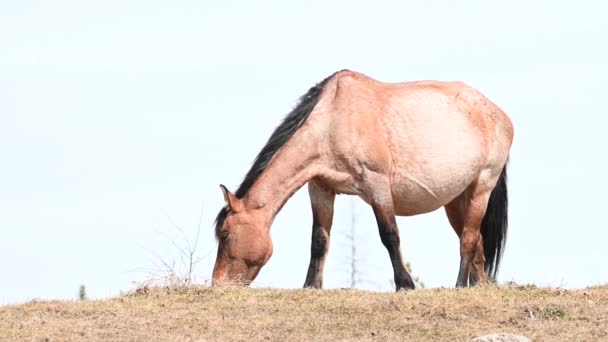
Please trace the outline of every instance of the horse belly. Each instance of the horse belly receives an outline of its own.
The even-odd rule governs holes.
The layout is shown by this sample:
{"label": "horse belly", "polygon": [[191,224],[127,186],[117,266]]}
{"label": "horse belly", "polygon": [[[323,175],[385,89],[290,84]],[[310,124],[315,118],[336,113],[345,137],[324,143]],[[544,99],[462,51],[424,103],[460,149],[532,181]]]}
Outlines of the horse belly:
{"label": "horse belly", "polygon": [[421,137],[411,140],[409,146],[404,146],[404,150],[397,154],[399,160],[394,160],[391,188],[396,215],[405,216],[415,215],[433,211],[447,204],[466,190],[471,184],[477,180],[484,167],[485,156],[480,146],[480,141],[474,137],[458,139],[450,139],[448,135],[444,135],[444,139],[425,140]]}
{"label": "horse belly", "polygon": [[454,174],[449,177],[437,177],[432,180],[413,173],[406,174],[394,177],[393,182],[391,187],[395,213],[400,216],[411,216],[431,212],[447,204],[464,192],[469,185],[478,177],[473,172],[456,175]]}

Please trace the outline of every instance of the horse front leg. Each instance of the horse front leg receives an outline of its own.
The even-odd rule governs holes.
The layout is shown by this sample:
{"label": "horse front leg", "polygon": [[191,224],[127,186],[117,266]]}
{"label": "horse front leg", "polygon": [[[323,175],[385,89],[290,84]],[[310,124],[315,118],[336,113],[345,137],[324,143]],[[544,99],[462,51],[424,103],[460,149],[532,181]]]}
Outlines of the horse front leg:
{"label": "horse front leg", "polygon": [[386,182],[386,186],[377,186],[378,182],[374,187],[371,204],[375,215],[382,243],[386,248],[390,257],[394,272],[394,279],[396,291],[405,290],[411,290],[416,288],[410,274],[405,268],[400,247],[400,239],[398,227],[396,221],[393,201],[389,185]]}
{"label": "horse front leg", "polygon": [[312,209],[313,219],[311,246],[311,254],[309,266],[305,282],[303,287],[322,288],[323,280],[323,269],[329,245],[330,233],[333,217],[335,193],[315,181],[311,181],[308,186]]}

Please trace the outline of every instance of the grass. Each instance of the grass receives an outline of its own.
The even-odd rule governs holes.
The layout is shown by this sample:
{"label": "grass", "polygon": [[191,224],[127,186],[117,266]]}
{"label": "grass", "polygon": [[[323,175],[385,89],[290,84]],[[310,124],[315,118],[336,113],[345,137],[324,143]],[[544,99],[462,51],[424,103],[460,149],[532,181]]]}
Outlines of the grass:
{"label": "grass", "polygon": [[539,341],[608,341],[608,286],[573,291],[512,285],[498,287],[489,285],[466,289],[432,289],[398,293],[378,293],[349,290],[293,290],[190,287],[184,288],[142,288],[130,294],[107,300],[61,301],[34,301],[19,305],[0,307],[0,340],[63,341],[67,340],[174,341],[286,340],[291,341],[311,340],[320,341],[353,340],[373,341],[434,340],[467,341],[476,336],[498,332],[521,334]]}

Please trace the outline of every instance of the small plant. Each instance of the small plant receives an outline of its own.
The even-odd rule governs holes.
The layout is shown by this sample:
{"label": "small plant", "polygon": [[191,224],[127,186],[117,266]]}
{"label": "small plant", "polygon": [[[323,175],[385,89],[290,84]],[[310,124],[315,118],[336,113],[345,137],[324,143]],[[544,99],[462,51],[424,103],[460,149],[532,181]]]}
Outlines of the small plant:
{"label": "small plant", "polygon": [[[413,278],[416,288],[421,289],[425,288],[425,284],[422,282],[418,276],[413,276]],[[410,274],[412,274],[412,270],[411,263],[408,261],[405,266],[407,270]]]}
{"label": "small plant", "polygon": [[85,285],[83,284],[84,285],[80,285],[79,290],[78,299],[81,300],[87,300],[87,297]]}
{"label": "small plant", "polygon": [[550,304],[540,307],[536,306],[531,308],[527,308],[525,310],[531,319],[552,320],[558,320],[562,319],[566,317],[566,312],[564,308],[558,305]]}
{"label": "small plant", "polygon": [[168,216],[168,220],[177,233],[177,238],[170,234],[159,232],[174,248],[174,256],[167,258],[159,255],[152,251],[148,250],[155,258],[155,266],[150,272],[151,278],[141,284],[137,287],[154,285],[159,286],[166,286],[174,288],[186,287],[192,285],[195,281],[195,268],[197,264],[208,256],[211,252],[199,257],[198,248],[200,231],[202,222],[202,213],[201,213],[196,231],[194,237],[189,237],[185,230],[177,224]]}

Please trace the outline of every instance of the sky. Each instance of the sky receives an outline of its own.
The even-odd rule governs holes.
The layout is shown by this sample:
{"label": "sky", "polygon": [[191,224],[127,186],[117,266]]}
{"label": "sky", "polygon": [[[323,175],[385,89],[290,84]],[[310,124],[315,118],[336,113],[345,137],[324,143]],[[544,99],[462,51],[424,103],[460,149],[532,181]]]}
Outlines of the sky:
{"label": "sky", "polygon": [[[510,229],[499,281],[576,288],[608,283],[608,225],[605,220],[608,165],[606,157],[608,112],[605,97],[608,64],[607,5],[600,1],[512,1],[508,2],[300,1],[109,1],[0,1],[0,273],[0,305],[36,299],[75,299],[82,283],[92,299],[114,296],[163,273],[163,261],[180,271],[180,252],[197,242],[194,279],[201,284],[210,279],[216,248],[212,221],[224,202],[219,183],[234,191],[271,133],[307,89],[336,70],[348,68],[388,82],[430,79],[463,81],[478,89],[510,115],[516,129],[509,167]],[[393,289],[390,259],[379,238],[371,208],[357,198],[338,196],[325,274],[326,288],[350,287],[351,244],[348,237],[353,221],[355,234],[356,288],[388,292]],[[453,287],[459,264],[459,242],[441,209],[427,215],[399,218],[403,255],[427,287]],[[312,218],[305,187],[289,200],[271,227],[275,253],[253,284],[258,287],[301,288],[308,267]]]}

